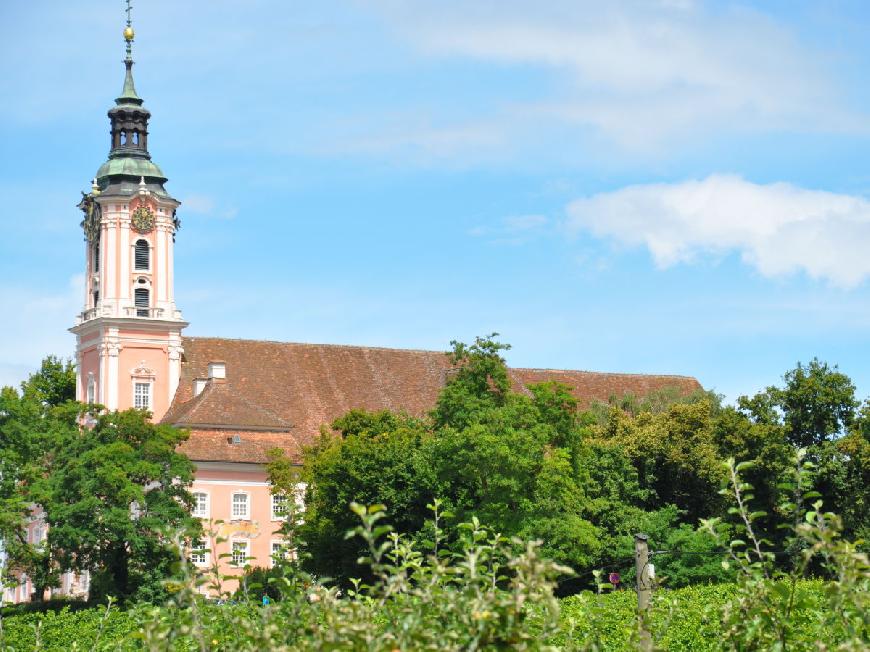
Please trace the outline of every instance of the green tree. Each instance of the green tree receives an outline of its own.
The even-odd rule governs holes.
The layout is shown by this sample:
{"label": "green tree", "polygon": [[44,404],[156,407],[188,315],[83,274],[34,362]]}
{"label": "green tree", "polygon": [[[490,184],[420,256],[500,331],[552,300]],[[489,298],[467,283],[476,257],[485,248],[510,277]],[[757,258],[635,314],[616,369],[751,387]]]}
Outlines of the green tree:
{"label": "green tree", "polygon": [[[720,441],[723,456],[754,462],[744,473],[747,481],[755,487],[756,508],[766,513],[758,518],[758,525],[767,539],[783,545],[786,532],[775,528],[780,520],[776,512],[778,504],[785,498],[776,486],[778,480],[789,468],[797,449],[806,449],[806,458],[816,466],[809,476],[826,507],[841,512],[845,533],[850,536],[863,536],[870,531],[870,455],[867,451],[870,432],[867,403],[861,407],[855,396],[855,388],[850,378],[834,367],[815,358],[805,365],[801,363],[783,375],[783,386],[772,386],[752,397],[739,397],[736,412],[728,417],[734,422],[722,429]],[[745,421],[739,424],[739,413]]]}
{"label": "green tree", "polygon": [[676,505],[688,523],[696,523],[699,518],[709,516],[722,506],[722,500],[719,491],[723,473],[714,430],[716,407],[706,400],[691,403],[676,403],[661,413],[642,412],[636,418],[617,408],[612,408],[607,423],[593,428],[595,435],[602,443],[618,447],[630,459],[636,468],[640,487],[648,491],[646,509],[653,511],[668,505]]}
{"label": "green tree", "polygon": [[73,362],[49,355],[41,363],[39,371],[33,374],[21,386],[22,399],[33,400],[44,406],[51,407],[59,406],[75,400],[76,386],[76,372]]}
{"label": "green tree", "polygon": [[509,350],[511,346],[495,340],[499,333],[494,333],[488,337],[476,337],[474,344],[469,345],[456,341],[451,342],[452,350],[448,355],[450,361],[453,366],[445,386],[439,395],[432,416],[436,428],[451,426],[457,429],[462,429],[481,417],[487,410],[505,405],[510,389],[510,382],[505,362],[501,355],[501,351]]}
{"label": "green tree", "polygon": [[[340,438],[325,431],[318,444],[305,452],[305,461],[301,479],[309,485],[305,498],[304,520],[297,530],[305,557],[304,564],[316,574],[345,579],[357,576],[363,571],[356,562],[362,551],[360,540],[345,540],[345,533],[355,525],[356,519],[349,507],[352,502],[389,505],[396,528],[403,532],[417,532],[423,527],[428,514],[426,506],[432,499],[432,467],[423,454],[422,442],[430,435],[419,421],[402,415],[393,415],[387,419],[384,414],[355,411],[349,419],[340,419],[334,424],[336,431],[348,426],[351,420],[356,425]],[[270,479],[276,490],[289,495],[297,481],[292,463],[282,453],[274,452],[267,468]],[[394,427],[384,432],[382,425],[388,422]]]}
{"label": "green tree", "polygon": [[63,432],[54,442],[50,471],[42,476],[34,488],[33,497],[44,507],[49,528],[49,545],[57,555],[61,568],[92,571],[92,594],[111,595],[123,601],[136,596],[154,598],[160,594],[153,584],[172,574],[172,567],[178,560],[170,538],[172,532],[182,529],[191,537],[198,535],[199,522],[188,515],[192,499],[188,489],[193,477],[194,465],[175,449],[187,436],[187,432],[167,426],[151,423],[147,411],[129,410],[123,412],[91,413],[92,427]]}
{"label": "green tree", "polygon": [[847,433],[854,422],[859,404],[855,396],[855,387],[850,378],[838,370],[837,366],[831,366],[815,358],[805,365],[800,363],[783,376],[784,383],[782,387],[772,386],[753,397],[741,397],[738,401],[739,407],[757,423],[781,423],[785,426],[788,439],[793,445],[804,448],[824,443]]}
{"label": "green tree", "polygon": [[46,589],[59,585],[60,570],[53,555],[49,541],[28,541],[27,528],[30,517],[39,515],[33,491],[51,463],[51,445],[61,434],[75,430],[79,407],[75,402],[75,370],[71,363],[49,355],[42,362],[39,370],[22,383],[19,392],[10,387],[0,388],[0,536],[6,549],[8,570],[27,574],[34,587],[34,600],[41,601]]}

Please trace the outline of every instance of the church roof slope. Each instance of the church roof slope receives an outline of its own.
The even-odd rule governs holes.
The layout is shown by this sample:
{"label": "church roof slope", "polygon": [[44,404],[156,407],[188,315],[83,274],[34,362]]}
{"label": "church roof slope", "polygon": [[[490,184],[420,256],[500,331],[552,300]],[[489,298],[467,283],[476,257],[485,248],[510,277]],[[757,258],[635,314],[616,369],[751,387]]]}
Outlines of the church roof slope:
{"label": "church roof slope", "polygon": [[172,423],[182,427],[213,427],[224,428],[228,426],[243,426],[247,429],[268,430],[274,431],[289,430],[291,426],[289,422],[269,410],[254,403],[242,395],[235,393],[224,381],[213,380],[207,383],[200,394],[186,403],[178,405],[171,416]]}
{"label": "church roof slope", "polygon": [[[209,452],[210,431],[287,431],[279,440],[299,444],[313,441],[322,425],[328,424],[351,409],[404,411],[420,417],[433,408],[451,366],[444,352],[341,345],[309,344],[214,338],[186,337],[182,339],[185,353],[179,386],[171,406],[162,422],[192,428],[191,441],[185,445],[194,460]],[[582,407],[628,393],[640,396],[671,386],[684,395],[702,388],[696,379],[690,377],[511,368],[510,374],[514,390],[526,392],[529,384],[555,380],[570,386]],[[211,442],[225,452],[211,451],[211,457],[225,455],[227,461],[263,461],[265,453],[251,450],[250,459],[238,459],[241,448],[227,448],[224,435]],[[210,380],[199,396],[194,397],[194,381],[208,378],[208,364],[218,361],[225,363],[226,378]],[[256,440],[266,442],[264,433]]]}

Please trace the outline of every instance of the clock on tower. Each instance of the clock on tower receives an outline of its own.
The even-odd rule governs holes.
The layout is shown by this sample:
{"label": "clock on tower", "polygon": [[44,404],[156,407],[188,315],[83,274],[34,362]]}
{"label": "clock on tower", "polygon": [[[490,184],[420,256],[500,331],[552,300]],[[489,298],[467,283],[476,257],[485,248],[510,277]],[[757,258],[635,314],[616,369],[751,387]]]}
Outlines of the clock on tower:
{"label": "clock on tower", "polygon": [[180,225],[175,212],[180,203],[165,191],[166,176],[152,160],[148,147],[148,125],[151,115],[136,92],[132,71],[132,46],[134,35],[128,10],[128,22],[123,34],[126,45],[125,74],[122,92],[108,112],[111,126],[111,143],[107,160],[100,166],[90,192],[83,194],[78,206],[82,211],[85,240],[86,290],[83,309],[71,330],[77,337],[78,398],[114,409],[138,408],[148,410],[157,421],[168,408],[179,382],[182,351],[181,330],[187,325],[175,304],[173,288],[173,254],[175,233]]}

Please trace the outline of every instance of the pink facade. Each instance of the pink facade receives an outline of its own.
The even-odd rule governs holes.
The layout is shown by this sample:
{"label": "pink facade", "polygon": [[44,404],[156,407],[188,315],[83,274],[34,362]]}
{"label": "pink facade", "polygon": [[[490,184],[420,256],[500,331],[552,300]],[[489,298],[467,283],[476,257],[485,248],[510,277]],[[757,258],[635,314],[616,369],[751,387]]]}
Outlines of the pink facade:
{"label": "pink facade", "polygon": [[[111,196],[111,191],[94,194],[101,207],[100,233],[86,248],[87,289],[82,313],[71,331],[77,335],[77,394],[80,401],[99,404],[111,409],[143,408],[149,410],[156,422],[166,414],[178,386],[183,352],[181,332],[186,325],[175,305],[173,291],[173,250],[178,202],[161,193],[154,192],[142,178],[132,199]],[[209,553],[193,555],[194,562],[204,570],[217,561],[221,575],[239,575],[244,564],[270,566],[274,551],[284,544],[277,532],[283,521],[273,510],[273,501],[262,464],[198,462],[193,491],[197,500],[196,513],[209,533],[201,544]],[[134,219],[137,209],[146,209],[153,219],[144,226]],[[221,557],[224,553],[235,555],[235,560]]]}
{"label": "pink facade", "polygon": [[[208,553],[194,556],[194,563],[207,573],[216,561],[220,575],[240,575],[245,564],[253,566],[271,566],[275,554],[292,554],[289,545],[278,532],[286,517],[286,503],[280,502],[271,495],[265,471],[261,465],[244,463],[202,462],[197,464],[196,478],[191,488],[195,501],[194,514],[202,519],[205,536],[200,545]],[[226,554],[232,557],[220,557]]]}
{"label": "pink facade", "polygon": [[[83,311],[71,331],[77,335],[78,400],[104,405],[108,409],[146,408],[159,420],[168,408],[178,384],[182,357],[181,330],[187,325],[174,303],[172,275],[176,201],[149,188],[143,177],[133,198],[115,197],[108,193],[95,193],[94,200],[100,207],[99,235],[91,239],[86,248],[86,289]],[[151,219],[134,224],[137,210],[147,211]]]}

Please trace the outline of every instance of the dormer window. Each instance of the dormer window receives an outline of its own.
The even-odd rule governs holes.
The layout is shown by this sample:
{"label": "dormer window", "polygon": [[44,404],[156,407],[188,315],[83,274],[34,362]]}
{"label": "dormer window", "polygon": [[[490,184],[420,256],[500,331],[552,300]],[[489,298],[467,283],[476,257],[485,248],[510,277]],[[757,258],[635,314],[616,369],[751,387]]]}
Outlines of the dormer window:
{"label": "dormer window", "polygon": [[226,379],[226,364],[221,361],[214,361],[209,363],[208,368],[208,373],[209,379]]}
{"label": "dormer window", "polygon": [[134,270],[149,270],[150,266],[150,250],[148,241],[144,239],[140,239],[135,242],[134,257]]}
{"label": "dormer window", "polygon": [[199,395],[205,388],[208,381],[207,379],[195,379],[193,385],[193,393],[194,397]]}

